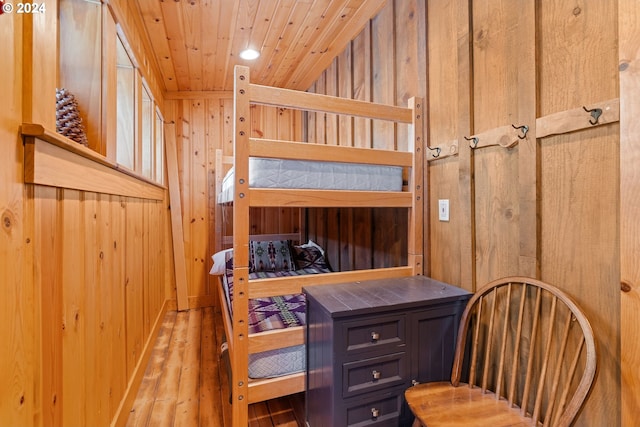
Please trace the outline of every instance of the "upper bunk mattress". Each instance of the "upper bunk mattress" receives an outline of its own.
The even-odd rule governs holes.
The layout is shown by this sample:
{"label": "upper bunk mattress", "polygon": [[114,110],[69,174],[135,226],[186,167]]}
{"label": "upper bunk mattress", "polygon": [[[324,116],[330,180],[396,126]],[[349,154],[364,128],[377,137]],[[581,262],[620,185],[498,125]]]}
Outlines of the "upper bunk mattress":
{"label": "upper bunk mattress", "polygon": [[[402,191],[402,167],[392,166],[331,162],[262,158],[249,158],[249,187],[258,188],[322,189],[327,190],[384,191]],[[218,203],[224,203],[233,201],[233,192],[234,175],[232,167],[223,179],[222,190],[218,196]]]}

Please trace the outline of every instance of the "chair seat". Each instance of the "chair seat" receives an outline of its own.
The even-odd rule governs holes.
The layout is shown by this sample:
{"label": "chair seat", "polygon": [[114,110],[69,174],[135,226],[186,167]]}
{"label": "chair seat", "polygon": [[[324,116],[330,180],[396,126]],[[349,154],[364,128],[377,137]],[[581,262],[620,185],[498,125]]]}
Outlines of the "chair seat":
{"label": "chair seat", "polygon": [[521,416],[519,407],[510,407],[507,401],[502,398],[497,400],[494,393],[487,391],[483,393],[479,387],[471,388],[466,384],[461,383],[458,387],[452,386],[450,382],[437,382],[416,385],[407,389],[405,393],[406,400],[415,416],[427,427],[454,426],[466,427],[470,426],[481,427],[522,426],[535,427],[536,425],[531,418]]}

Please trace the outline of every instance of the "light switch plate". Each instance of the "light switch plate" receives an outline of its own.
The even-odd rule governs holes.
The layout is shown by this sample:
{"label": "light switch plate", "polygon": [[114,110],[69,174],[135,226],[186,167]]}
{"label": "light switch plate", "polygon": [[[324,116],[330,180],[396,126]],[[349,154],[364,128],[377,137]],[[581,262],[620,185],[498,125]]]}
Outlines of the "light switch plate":
{"label": "light switch plate", "polygon": [[439,220],[442,221],[449,221],[449,200],[447,199],[439,199]]}

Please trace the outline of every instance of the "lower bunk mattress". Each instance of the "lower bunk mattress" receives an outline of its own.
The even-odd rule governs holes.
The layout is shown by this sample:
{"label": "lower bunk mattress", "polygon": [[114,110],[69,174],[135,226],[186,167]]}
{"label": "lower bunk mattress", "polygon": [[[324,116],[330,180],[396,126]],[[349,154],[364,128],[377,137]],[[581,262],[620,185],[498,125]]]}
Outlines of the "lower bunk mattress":
{"label": "lower bunk mattress", "polygon": [[[262,298],[249,299],[248,329],[250,334],[291,327],[302,326],[306,325],[305,304],[305,294],[293,294]],[[305,345],[297,345],[253,354],[249,354],[249,377],[255,379],[276,377],[305,371],[306,367]],[[292,276],[326,273],[332,271],[327,268],[308,267],[302,269],[286,271],[253,272],[249,274],[249,279]],[[221,277],[222,286],[230,315],[233,316],[232,308],[233,294],[233,260],[230,256],[226,263],[226,272]]]}

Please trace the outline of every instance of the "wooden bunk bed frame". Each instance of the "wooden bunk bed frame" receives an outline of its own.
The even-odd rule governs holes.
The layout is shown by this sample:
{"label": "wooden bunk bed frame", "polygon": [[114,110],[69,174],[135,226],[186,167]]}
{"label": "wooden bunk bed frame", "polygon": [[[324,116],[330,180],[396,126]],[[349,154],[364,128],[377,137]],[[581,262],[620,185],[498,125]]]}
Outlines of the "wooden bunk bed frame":
{"label": "wooden bunk bed frame", "polygon": [[[234,279],[233,317],[229,315],[224,295],[219,291],[231,367],[230,389],[232,397],[232,426],[248,425],[248,404],[305,391],[305,372],[274,378],[254,380],[248,377],[249,354],[304,344],[304,327],[294,327],[248,335],[248,299],[299,293],[304,286],[419,275],[423,273],[423,161],[424,157],[422,129],[423,106],[420,99],[411,98],[406,108],[298,91],[252,84],[248,67],[235,66],[234,101],[233,161],[234,173],[233,221]],[[408,242],[406,266],[278,278],[249,280],[249,245],[250,237],[249,210],[253,207],[402,207],[408,209]],[[252,104],[344,115],[408,124],[408,152],[250,138],[250,108]],[[401,166],[409,171],[407,191],[386,192],[374,191],[315,190],[248,188],[249,157],[327,161],[394,166]],[[221,183],[222,163],[231,159],[218,153],[216,174]],[[217,224],[217,232],[221,233],[221,227]]]}

